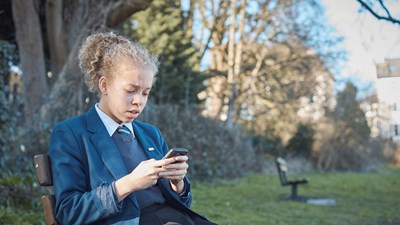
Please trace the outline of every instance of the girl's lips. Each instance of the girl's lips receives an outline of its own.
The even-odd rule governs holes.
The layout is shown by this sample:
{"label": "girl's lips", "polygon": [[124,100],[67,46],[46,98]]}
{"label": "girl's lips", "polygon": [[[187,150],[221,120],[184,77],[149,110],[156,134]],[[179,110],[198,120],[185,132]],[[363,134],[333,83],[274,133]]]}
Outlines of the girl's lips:
{"label": "girl's lips", "polygon": [[131,110],[128,112],[135,114],[139,114],[141,112],[138,110]]}
{"label": "girl's lips", "polygon": [[128,111],[128,116],[131,118],[136,118],[140,113],[140,111],[138,110],[130,110],[132,111]]}

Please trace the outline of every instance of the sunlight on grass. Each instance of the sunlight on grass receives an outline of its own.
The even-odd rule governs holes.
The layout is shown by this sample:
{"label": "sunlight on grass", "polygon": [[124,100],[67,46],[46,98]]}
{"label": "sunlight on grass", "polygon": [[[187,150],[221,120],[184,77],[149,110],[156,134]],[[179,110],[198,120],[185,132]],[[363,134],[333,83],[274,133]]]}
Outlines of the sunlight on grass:
{"label": "sunlight on grass", "polygon": [[221,225],[265,224],[282,225],[320,224],[333,225],[359,224],[365,225],[374,224],[400,224],[399,208],[400,204],[400,168],[393,168],[387,167],[375,172],[363,173],[351,173],[341,172],[296,174],[299,178],[306,177],[310,179],[310,184],[299,186],[299,195],[311,197],[328,197],[336,200],[336,206],[322,206],[310,205],[303,203],[279,200],[280,197],[290,194],[290,187],[282,187],[279,182],[278,177],[273,175],[254,175],[231,181],[219,181],[212,184],[206,183],[195,183],[193,186],[194,200],[192,208]]}

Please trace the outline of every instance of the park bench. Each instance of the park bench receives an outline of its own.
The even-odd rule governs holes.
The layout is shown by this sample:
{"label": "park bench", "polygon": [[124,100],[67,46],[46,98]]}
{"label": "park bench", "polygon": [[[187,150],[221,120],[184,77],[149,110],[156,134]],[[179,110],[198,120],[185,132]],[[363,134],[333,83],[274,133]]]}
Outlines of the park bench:
{"label": "park bench", "polygon": [[279,176],[281,185],[284,186],[291,186],[291,195],[284,199],[293,200],[301,200],[301,196],[300,198],[297,194],[297,186],[302,184],[306,184],[308,183],[308,179],[304,179],[288,180],[287,177],[287,172],[288,170],[286,161],[282,158],[281,157],[277,157],[275,161],[276,163],[277,169]]}
{"label": "park bench", "polygon": [[[45,187],[52,187],[53,185],[51,173],[50,158],[48,154],[40,154],[34,156],[34,164],[36,173],[36,177],[38,182],[40,186]],[[55,198],[54,194],[46,194],[41,197],[41,200],[42,206],[44,213],[46,225],[57,225],[59,224],[55,218],[54,216]]]}

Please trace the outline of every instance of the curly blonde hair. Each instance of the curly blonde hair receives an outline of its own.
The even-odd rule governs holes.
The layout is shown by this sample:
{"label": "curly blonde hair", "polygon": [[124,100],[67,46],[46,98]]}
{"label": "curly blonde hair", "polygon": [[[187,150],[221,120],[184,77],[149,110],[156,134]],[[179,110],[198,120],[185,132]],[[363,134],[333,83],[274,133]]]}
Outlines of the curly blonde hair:
{"label": "curly blonde hair", "polygon": [[118,65],[119,61],[126,60],[138,67],[152,70],[154,77],[158,71],[159,62],[157,56],[151,54],[143,47],[141,45],[113,32],[99,32],[88,36],[84,41],[80,48],[78,56],[79,66],[84,75],[85,81],[90,91],[100,93],[98,85],[99,79],[103,76],[110,76],[110,71]]}

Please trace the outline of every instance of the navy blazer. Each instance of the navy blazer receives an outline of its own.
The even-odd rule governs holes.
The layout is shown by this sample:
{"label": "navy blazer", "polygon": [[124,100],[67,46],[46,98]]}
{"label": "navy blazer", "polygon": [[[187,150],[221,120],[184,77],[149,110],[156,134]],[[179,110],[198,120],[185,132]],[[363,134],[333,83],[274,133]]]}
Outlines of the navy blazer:
{"label": "navy blazer", "polygon": [[[61,122],[54,127],[50,141],[50,157],[56,202],[55,211],[55,217],[62,224],[138,224],[140,212],[135,193],[131,194],[120,203],[116,201],[113,194],[111,184],[115,181],[128,174],[118,150],[93,106],[86,114]],[[161,159],[169,149],[159,130],[154,126],[141,122],[132,122],[135,135],[138,141],[143,148],[148,158]],[[164,179],[159,179],[157,183],[168,203],[174,207],[188,213],[192,216],[197,214],[189,209],[192,199],[189,180],[185,177],[184,181],[187,193],[187,197],[180,197],[170,188],[169,181]]]}

